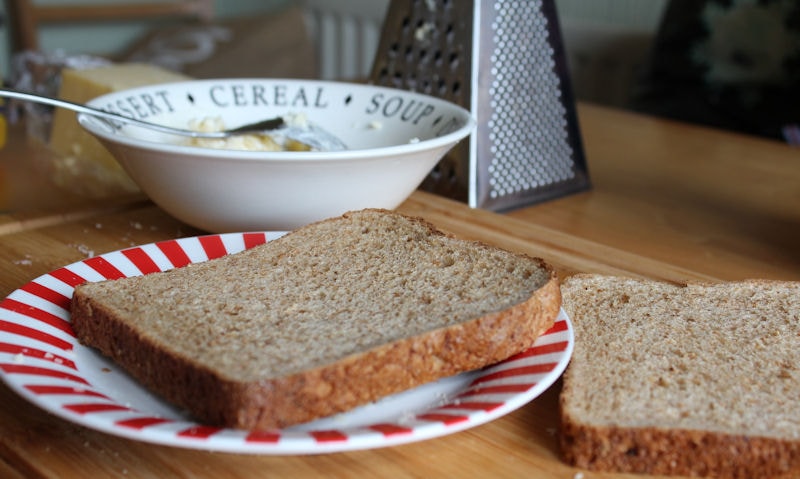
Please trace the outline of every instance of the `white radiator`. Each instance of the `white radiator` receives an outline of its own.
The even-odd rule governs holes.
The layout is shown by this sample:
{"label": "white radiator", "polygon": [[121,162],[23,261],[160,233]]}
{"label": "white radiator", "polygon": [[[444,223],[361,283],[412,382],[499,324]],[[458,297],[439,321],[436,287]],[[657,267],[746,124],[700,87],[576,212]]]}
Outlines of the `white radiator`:
{"label": "white radiator", "polygon": [[383,21],[389,0],[358,0],[342,1],[320,0],[303,0],[305,11],[307,27],[316,47],[320,79],[332,80],[364,79],[369,75],[377,46]]}

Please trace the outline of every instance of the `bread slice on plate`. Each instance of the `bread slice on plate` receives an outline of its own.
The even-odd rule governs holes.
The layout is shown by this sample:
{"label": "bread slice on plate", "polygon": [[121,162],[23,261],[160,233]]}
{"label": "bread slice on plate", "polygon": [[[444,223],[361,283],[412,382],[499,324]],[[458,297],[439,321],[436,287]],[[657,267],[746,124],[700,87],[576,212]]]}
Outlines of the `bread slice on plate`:
{"label": "bread slice on plate", "polygon": [[254,430],[279,428],[342,412],[382,397],[441,378],[496,363],[530,347],[536,338],[552,326],[560,308],[559,284],[552,268],[539,259],[452,237],[422,220],[383,210],[363,210],[303,227],[276,240],[240,253],[162,273],[77,286],[71,303],[72,324],[79,340],[109,356],[145,386],[208,425]]}
{"label": "bread slice on plate", "polygon": [[575,350],[565,374],[561,396],[561,448],[568,463],[592,470],[728,478],[800,477],[800,283],[758,280],[709,284],[678,285],[646,280],[596,275],[579,275],[565,279],[562,289],[564,309],[571,318],[575,333]]}

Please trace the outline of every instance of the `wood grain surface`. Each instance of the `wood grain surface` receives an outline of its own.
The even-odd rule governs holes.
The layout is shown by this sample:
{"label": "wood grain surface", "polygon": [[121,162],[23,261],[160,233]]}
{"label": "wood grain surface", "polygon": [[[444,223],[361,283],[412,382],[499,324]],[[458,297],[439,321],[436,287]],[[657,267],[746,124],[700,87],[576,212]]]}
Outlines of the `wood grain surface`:
{"label": "wood grain surface", "polygon": [[[589,191],[503,213],[471,209],[456,201],[416,191],[399,209],[420,216],[453,233],[544,258],[554,264],[562,276],[580,271],[642,276],[672,281],[699,280],[728,280],[755,277],[800,280],[800,150],[779,143],[581,104],[579,114],[593,187]],[[630,478],[636,476],[592,473],[571,468],[561,462],[557,445],[557,399],[560,387],[558,382],[543,395],[517,411],[485,425],[442,438],[392,448],[311,456],[254,456],[186,450],[137,442],[86,429],[49,415],[0,384],[0,477],[83,479],[87,477],[151,478],[370,477],[470,477],[603,478]],[[202,233],[178,222],[140,196],[94,201],[74,197],[48,184],[30,164],[22,132],[17,129],[0,156],[1,198],[5,198],[0,215],[0,293],[2,297],[40,275],[86,257],[134,245]]]}

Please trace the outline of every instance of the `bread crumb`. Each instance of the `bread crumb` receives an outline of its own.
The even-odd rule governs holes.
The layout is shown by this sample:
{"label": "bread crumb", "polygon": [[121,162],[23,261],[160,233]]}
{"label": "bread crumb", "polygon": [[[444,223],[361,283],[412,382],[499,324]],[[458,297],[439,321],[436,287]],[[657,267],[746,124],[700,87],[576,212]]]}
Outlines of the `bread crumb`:
{"label": "bread crumb", "polygon": [[26,254],[23,259],[13,261],[13,264],[20,265],[28,266],[32,265],[31,255]]}
{"label": "bread crumb", "polygon": [[76,248],[79,252],[88,258],[91,258],[95,256],[95,252],[86,245],[82,244],[74,244],[70,246],[72,246]]}
{"label": "bread crumb", "polygon": [[21,353],[19,353],[15,355],[13,360],[15,364],[23,364],[25,359],[25,356]]}
{"label": "bread crumb", "polygon": [[402,426],[406,426],[411,425],[412,422],[416,419],[416,415],[410,411],[406,411],[401,414],[402,415],[398,418],[397,423]]}
{"label": "bread crumb", "polygon": [[578,472],[574,474],[574,479],[584,479],[584,475],[583,472]]}

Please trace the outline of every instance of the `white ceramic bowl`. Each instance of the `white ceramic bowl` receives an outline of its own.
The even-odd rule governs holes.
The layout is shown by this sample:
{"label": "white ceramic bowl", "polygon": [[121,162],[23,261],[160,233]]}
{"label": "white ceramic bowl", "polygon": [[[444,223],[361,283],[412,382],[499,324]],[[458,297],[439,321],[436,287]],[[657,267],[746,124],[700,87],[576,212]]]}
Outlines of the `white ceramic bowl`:
{"label": "white ceramic bowl", "polygon": [[130,126],[115,131],[93,118],[80,114],[77,119],[86,130],[101,140],[141,189],[158,205],[173,216],[197,228],[213,232],[265,230],[289,230],[308,223],[365,207],[395,208],[415,190],[441,157],[474,129],[475,123],[467,110],[443,100],[413,92],[361,84],[304,80],[272,79],[214,79],[162,84],[116,92],[93,99],[88,104],[153,122],[186,128],[192,119],[219,117],[229,127],[292,113],[305,114],[308,120],[339,137],[349,146],[346,151],[275,152],[226,150],[188,146],[185,139]]}

